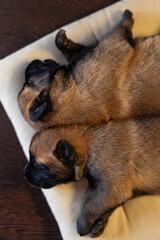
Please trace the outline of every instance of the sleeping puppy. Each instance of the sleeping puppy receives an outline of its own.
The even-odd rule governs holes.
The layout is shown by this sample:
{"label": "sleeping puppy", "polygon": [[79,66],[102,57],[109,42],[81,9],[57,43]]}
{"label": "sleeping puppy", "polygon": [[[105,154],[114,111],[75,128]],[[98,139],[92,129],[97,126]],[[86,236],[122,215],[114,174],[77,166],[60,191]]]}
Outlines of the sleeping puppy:
{"label": "sleeping puppy", "polygon": [[88,178],[89,186],[86,193],[81,211],[77,221],[77,231],[81,236],[90,233],[92,237],[96,237],[102,233],[110,215],[114,209],[128,200],[133,197],[133,192],[145,192],[151,194],[160,194],[160,117],[144,118],[140,118],[127,120],[115,121],[93,125],[60,127],[50,128],[35,134],[30,145],[30,160],[24,171],[25,176],[30,183],[36,187],[49,188],[60,183],[65,183],[70,181],[79,180],[84,177]]}
{"label": "sleeping puppy", "polygon": [[127,9],[123,15],[122,21],[107,35],[105,39],[96,46],[88,47],[78,44],[67,38],[63,29],[56,35],[56,45],[62,52],[68,61],[68,67],[62,66],[52,60],[45,60],[44,62],[37,60],[30,63],[26,70],[26,81],[18,97],[19,106],[25,119],[35,128],[40,129],[46,128],[53,125],[92,124],[113,119],[120,119],[157,114],[160,114],[160,69],[159,65],[160,59],[160,35],[152,37],[135,39],[133,42],[131,29],[133,25],[132,13]]}

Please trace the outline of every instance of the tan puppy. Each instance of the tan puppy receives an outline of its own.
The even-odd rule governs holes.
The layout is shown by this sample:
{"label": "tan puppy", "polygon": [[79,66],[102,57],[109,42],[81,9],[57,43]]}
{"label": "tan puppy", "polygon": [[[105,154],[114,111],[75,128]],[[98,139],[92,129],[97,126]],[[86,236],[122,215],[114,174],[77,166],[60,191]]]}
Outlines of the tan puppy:
{"label": "tan puppy", "polygon": [[30,145],[30,162],[26,167],[24,172],[26,177],[31,184],[38,187],[49,188],[58,184],[74,180],[78,180],[84,176],[89,180],[89,186],[84,201],[81,212],[77,221],[77,230],[80,235],[84,235],[90,232],[92,237],[97,236],[101,234],[110,215],[115,208],[129,199],[132,198],[134,191],[152,193],[150,194],[160,193],[160,117],[152,117],[154,118],[123,120],[115,122],[111,120],[108,124],[104,123],[90,126],[77,126],[50,128],[35,134]]}
{"label": "tan puppy", "polygon": [[68,67],[60,66],[55,62],[51,60],[47,60],[43,62],[36,60],[29,65],[26,70],[26,82],[18,97],[19,106],[26,120],[35,128],[42,129],[52,125],[83,124],[92,124],[113,119],[118,119],[129,118],[137,116],[159,114],[160,112],[160,68],[159,64],[160,60],[160,35],[152,37],[144,38],[140,38],[133,41],[131,29],[133,25],[132,13],[128,10],[125,10],[121,23],[114,28],[106,37],[106,38],[95,47],[86,47],[75,43],[68,39],[63,30],[58,33],[56,39],[57,46],[62,52],[69,62]]}

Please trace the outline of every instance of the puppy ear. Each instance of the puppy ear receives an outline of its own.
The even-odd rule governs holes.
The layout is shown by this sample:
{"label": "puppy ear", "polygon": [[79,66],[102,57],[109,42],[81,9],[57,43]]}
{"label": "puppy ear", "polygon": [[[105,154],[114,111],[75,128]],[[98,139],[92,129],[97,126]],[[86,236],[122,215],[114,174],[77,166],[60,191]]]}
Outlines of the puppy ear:
{"label": "puppy ear", "polygon": [[31,108],[29,110],[30,119],[34,122],[38,121],[42,115],[43,115],[47,112],[49,105],[49,99],[48,95],[45,95],[44,96],[43,91],[34,101]]}
{"label": "puppy ear", "polygon": [[54,154],[58,160],[59,160],[66,166],[73,166],[75,162],[76,158],[76,154],[73,148],[70,144],[65,141],[62,141],[58,142],[58,143],[56,147],[56,151],[55,149]]}

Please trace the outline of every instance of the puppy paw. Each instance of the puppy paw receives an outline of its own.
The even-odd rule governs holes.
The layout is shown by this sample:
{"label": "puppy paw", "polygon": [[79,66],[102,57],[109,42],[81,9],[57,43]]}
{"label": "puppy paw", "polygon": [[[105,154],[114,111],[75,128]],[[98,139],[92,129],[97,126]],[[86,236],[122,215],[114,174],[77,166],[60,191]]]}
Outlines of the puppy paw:
{"label": "puppy paw", "polygon": [[106,221],[105,223],[103,220],[96,220],[91,229],[90,233],[92,238],[95,238],[101,235],[103,232],[106,225]]}
{"label": "puppy paw", "polygon": [[123,14],[123,18],[122,23],[123,26],[129,28],[127,29],[132,29],[134,22],[133,18],[133,14],[130,10],[126,9]]}
{"label": "puppy paw", "polygon": [[128,9],[126,9],[123,14],[123,19],[126,20],[131,20],[133,15],[133,13]]}
{"label": "puppy paw", "polygon": [[91,228],[91,224],[87,221],[84,220],[84,218],[78,218],[77,223],[77,231],[81,237],[82,236],[89,234]]}
{"label": "puppy paw", "polygon": [[68,43],[68,38],[67,38],[65,30],[62,29],[57,33],[55,41],[58,48],[60,48],[60,49],[64,47],[67,47]]}

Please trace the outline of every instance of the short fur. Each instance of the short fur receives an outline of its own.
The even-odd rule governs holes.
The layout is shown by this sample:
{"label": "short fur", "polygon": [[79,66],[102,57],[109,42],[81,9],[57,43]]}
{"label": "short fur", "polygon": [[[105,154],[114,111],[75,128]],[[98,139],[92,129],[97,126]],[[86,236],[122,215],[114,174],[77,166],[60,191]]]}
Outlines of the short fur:
{"label": "short fur", "polygon": [[[132,13],[127,9],[123,15],[123,19],[106,37],[106,38],[95,46],[88,47],[75,43],[67,37],[63,29],[56,35],[56,44],[69,62],[67,67],[61,67],[53,61],[50,67],[44,68],[45,63],[41,62],[40,67],[35,66],[36,75],[33,71],[31,62],[31,69],[29,67],[26,71],[29,81],[33,84],[25,84],[23,89],[19,95],[18,100],[21,111],[25,118],[34,128],[41,129],[54,125],[88,124],[92,124],[113,119],[119,119],[158,114],[160,113],[160,69],[159,65],[160,59],[160,35],[150,37],[137,39],[133,40],[131,31],[133,24]],[[45,103],[38,97],[44,93],[48,96]],[[51,68],[55,71],[50,72]]]}
{"label": "short fur", "polygon": [[[95,125],[77,126],[50,128],[35,134],[32,140],[30,148],[31,159],[25,170],[25,175],[29,181],[35,186],[47,188],[63,182],[67,182],[73,180],[79,180],[84,177],[88,178],[89,184],[84,200],[81,212],[77,221],[77,230],[80,235],[85,235],[90,232],[92,237],[98,236],[102,233],[110,215],[114,209],[132,197],[134,192],[146,192],[152,194],[160,194],[160,117],[143,118],[119,121],[115,122],[111,120],[108,124],[104,123]],[[48,172],[39,170],[39,164],[49,168]]]}

